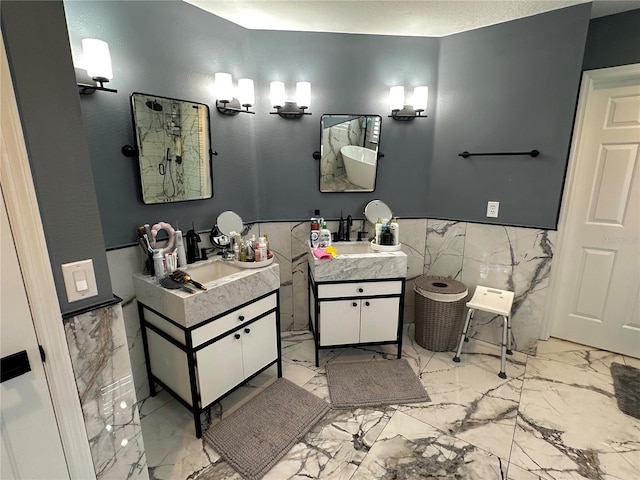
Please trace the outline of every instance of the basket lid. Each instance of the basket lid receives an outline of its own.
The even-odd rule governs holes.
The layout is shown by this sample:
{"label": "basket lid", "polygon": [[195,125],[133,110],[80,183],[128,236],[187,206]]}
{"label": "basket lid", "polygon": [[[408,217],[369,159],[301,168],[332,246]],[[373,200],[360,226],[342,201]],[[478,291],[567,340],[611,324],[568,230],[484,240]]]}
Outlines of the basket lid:
{"label": "basket lid", "polygon": [[422,291],[443,294],[457,294],[466,293],[467,289],[466,285],[459,281],[443,276],[433,276],[423,275],[415,279],[414,285]]}

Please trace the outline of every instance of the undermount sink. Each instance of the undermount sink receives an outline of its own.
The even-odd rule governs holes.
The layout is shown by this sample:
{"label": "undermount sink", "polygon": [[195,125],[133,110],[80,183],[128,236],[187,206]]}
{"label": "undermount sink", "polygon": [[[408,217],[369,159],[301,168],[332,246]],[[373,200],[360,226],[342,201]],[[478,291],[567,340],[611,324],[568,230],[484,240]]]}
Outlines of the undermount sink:
{"label": "undermount sink", "polygon": [[375,253],[371,246],[369,242],[365,241],[358,242],[335,242],[331,244],[336,250],[339,255],[362,254]]}
{"label": "undermount sink", "polygon": [[394,278],[406,278],[407,272],[407,255],[401,251],[377,251],[371,248],[370,242],[336,242],[331,245],[338,251],[336,258],[321,260],[314,256],[313,250],[309,248],[308,256],[310,269],[315,280],[320,282],[327,281],[364,280]]}
{"label": "undermount sink", "polygon": [[226,261],[216,259],[215,261],[204,263],[197,263],[182,269],[184,271],[194,280],[204,284],[215,281],[242,271],[241,269]]}
{"label": "undermount sink", "polygon": [[247,303],[261,296],[274,291],[280,287],[279,264],[273,263],[261,268],[243,269],[219,258],[194,263],[183,269],[193,280],[201,283],[208,289],[200,290],[191,285],[197,292],[190,293],[180,289],[167,289],[162,287],[149,275],[135,274],[133,279],[137,300],[159,313],[171,319],[184,327],[191,327],[222,313],[239,304]]}

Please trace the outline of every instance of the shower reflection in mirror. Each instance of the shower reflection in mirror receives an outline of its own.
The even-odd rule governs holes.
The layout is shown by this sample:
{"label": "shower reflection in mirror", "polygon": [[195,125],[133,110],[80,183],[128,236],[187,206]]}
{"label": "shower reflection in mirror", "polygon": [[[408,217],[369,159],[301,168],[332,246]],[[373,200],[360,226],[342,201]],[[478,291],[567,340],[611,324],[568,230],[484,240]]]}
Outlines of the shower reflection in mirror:
{"label": "shower reflection in mirror", "polygon": [[320,192],[367,192],[374,191],[375,187],[381,127],[381,115],[346,115],[324,114],[321,119]]}
{"label": "shower reflection in mirror", "polygon": [[207,105],[198,103],[138,93],[134,93],[131,97],[134,128],[138,157],[143,201],[147,204],[173,202],[208,198],[212,196],[211,154],[209,128],[209,110]]}

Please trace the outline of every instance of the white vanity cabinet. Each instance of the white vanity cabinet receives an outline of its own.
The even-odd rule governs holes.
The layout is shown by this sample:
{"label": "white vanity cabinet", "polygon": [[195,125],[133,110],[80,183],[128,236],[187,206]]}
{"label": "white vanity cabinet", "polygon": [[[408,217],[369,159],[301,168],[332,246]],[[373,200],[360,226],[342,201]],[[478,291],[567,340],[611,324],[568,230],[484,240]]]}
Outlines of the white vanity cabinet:
{"label": "white vanity cabinet", "polygon": [[225,396],[265,369],[276,364],[278,377],[282,376],[278,291],[275,290],[190,327],[186,327],[139,301],[138,305],[151,395],[155,395],[156,384],[162,386],[194,414],[196,437],[201,438],[200,414],[213,403]]}
{"label": "white vanity cabinet", "polygon": [[401,355],[402,327],[402,316],[405,282],[404,278],[373,280],[359,280],[335,282],[315,282],[312,272],[309,272],[310,330],[314,333],[316,360],[316,366],[319,366],[319,349],[355,345],[398,344],[398,359]]}

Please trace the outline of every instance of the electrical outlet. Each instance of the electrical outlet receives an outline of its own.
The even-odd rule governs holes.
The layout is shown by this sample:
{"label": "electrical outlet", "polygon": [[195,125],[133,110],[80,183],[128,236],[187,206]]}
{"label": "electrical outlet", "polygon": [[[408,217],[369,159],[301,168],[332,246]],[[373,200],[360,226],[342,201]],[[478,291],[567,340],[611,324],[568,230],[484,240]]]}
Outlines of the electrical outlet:
{"label": "electrical outlet", "polygon": [[489,201],[487,205],[487,211],[486,216],[489,217],[497,218],[498,217],[499,209],[499,202],[495,201]]}

